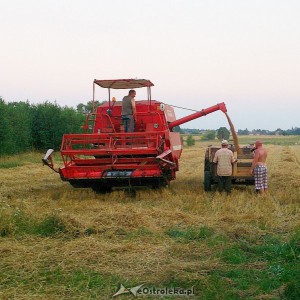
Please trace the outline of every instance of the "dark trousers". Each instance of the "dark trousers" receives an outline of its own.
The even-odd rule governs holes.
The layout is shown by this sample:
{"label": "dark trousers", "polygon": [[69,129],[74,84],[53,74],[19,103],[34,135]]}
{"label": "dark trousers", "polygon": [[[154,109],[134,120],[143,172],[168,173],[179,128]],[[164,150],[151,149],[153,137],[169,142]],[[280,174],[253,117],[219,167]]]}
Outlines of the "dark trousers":
{"label": "dark trousers", "polygon": [[123,116],[122,117],[122,121],[125,128],[125,132],[134,132],[135,122],[133,116],[134,115],[125,115]]}
{"label": "dark trousers", "polygon": [[228,195],[231,191],[231,185],[232,181],[231,176],[218,176],[218,191],[221,192],[225,189]]}

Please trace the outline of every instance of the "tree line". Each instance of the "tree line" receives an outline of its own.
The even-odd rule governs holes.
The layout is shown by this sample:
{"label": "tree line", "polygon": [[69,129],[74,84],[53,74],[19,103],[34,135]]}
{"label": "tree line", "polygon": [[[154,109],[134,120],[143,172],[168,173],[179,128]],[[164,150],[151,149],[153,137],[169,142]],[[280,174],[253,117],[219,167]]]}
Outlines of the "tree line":
{"label": "tree line", "polygon": [[[84,114],[92,111],[92,102],[90,101],[86,104],[79,103],[76,109],[65,106],[62,107],[55,103],[46,102],[38,104],[31,104],[28,102],[12,102],[6,103],[0,96],[0,155],[15,154],[30,151],[44,151],[50,148],[59,151],[63,134],[72,133],[78,133],[82,132],[81,126],[84,124],[85,118]],[[174,131],[190,134],[201,134],[203,140],[214,140],[216,136],[219,139],[228,139],[230,133],[227,128],[221,127],[217,130],[182,129],[178,126]],[[300,128],[294,127],[287,130],[278,129],[273,131],[257,129],[250,131],[247,129],[243,130],[239,129],[237,134],[242,135],[258,134],[269,135],[300,135]],[[95,101],[94,107],[97,107],[104,102]]]}
{"label": "tree line", "polygon": [[31,104],[28,102],[12,102],[6,103],[0,96],[0,155],[15,154],[35,150],[44,151],[51,147],[55,150],[60,149],[61,142],[63,134],[68,133],[79,133],[84,122],[85,118],[82,112],[66,106],[62,107],[55,103],[46,102],[38,104]]}
{"label": "tree line", "polygon": [[262,129],[258,129],[248,130],[247,128],[243,130],[241,129],[238,130],[238,134],[241,135],[285,135],[300,135],[300,128],[296,127],[292,127],[291,129],[283,130],[279,128],[273,131],[269,130]]}
{"label": "tree line", "polygon": [[[279,128],[273,131],[264,129],[255,129],[251,130],[245,129],[238,129],[237,134],[240,135],[284,135],[282,136],[291,135],[300,135],[300,128],[298,127],[293,127],[290,129],[284,130]],[[211,137],[214,135],[219,135],[220,131],[225,133],[227,134],[228,129],[224,130],[225,126],[220,128],[216,130],[212,129],[211,130],[199,129],[193,129],[181,128],[177,130],[179,132],[183,134],[190,134],[197,135],[197,134],[201,135],[205,135],[209,134],[210,139],[215,139]]]}

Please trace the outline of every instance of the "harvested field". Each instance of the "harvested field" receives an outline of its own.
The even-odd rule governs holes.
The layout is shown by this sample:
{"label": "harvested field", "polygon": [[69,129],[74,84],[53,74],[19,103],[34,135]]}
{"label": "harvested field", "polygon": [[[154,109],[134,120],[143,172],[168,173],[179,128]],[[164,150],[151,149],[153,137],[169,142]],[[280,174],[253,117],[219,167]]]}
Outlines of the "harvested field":
{"label": "harvested field", "polygon": [[[208,142],[197,141],[196,146],[184,148],[177,179],[168,188],[159,190],[138,189],[134,197],[122,190],[115,190],[111,194],[99,195],[88,189],[74,189],[67,183],[62,182],[57,174],[42,165],[40,161],[42,154],[32,154],[0,159],[0,288],[0,299],[110,299],[122,283],[126,288],[143,284],[147,286],[195,288],[195,295],[190,299],[300,299],[300,146],[282,140],[268,141],[269,193],[263,197],[255,194],[253,187],[236,186],[230,196],[216,192],[205,193],[203,187],[204,152]],[[115,299],[128,299],[134,295],[120,295]],[[182,299],[183,297],[172,296],[159,299]]]}

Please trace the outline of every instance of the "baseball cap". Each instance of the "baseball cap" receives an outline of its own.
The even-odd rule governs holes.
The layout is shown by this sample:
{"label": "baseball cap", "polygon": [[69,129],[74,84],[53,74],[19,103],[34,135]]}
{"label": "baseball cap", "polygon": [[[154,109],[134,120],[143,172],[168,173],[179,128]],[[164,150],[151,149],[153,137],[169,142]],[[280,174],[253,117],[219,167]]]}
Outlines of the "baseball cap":
{"label": "baseball cap", "polygon": [[224,145],[228,145],[228,141],[226,140],[222,140],[221,144]]}

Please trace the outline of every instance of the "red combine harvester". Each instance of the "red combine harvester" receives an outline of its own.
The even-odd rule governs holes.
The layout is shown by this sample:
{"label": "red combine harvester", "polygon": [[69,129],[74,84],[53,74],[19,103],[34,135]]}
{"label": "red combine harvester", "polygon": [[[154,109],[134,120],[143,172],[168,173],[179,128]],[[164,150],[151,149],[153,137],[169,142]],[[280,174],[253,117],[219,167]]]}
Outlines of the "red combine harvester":
{"label": "red combine harvester", "polygon": [[[57,170],[54,168],[51,155],[53,150],[49,148],[42,162],[60,174],[62,180],[69,181],[73,187],[90,188],[98,192],[109,192],[114,187],[148,186],[155,188],[168,185],[170,181],[176,179],[176,173],[179,169],[178,161],[182,151],[182,144],[180,133],[173,131],[174,127],[219,110],[226,112],[226,105],[222,103],[213,106],[177,120],[172,106],[151,99],[151,90],[152,82],[144,79],[120,79],[116,80],[94,80],[93,89],[93,104],[94,102],[96,85],[108,89],[109,100],[88,115],[85,127],[86,133],[80,134],[64,134],[60,151],[65,165]],[[147,100],[136,101],[136,123],[134,132],[125,132],[121,115],[122,101],[116,102],[114,96],[111,100],[111,89],[136,89],[146,86],[148,95]]]}

